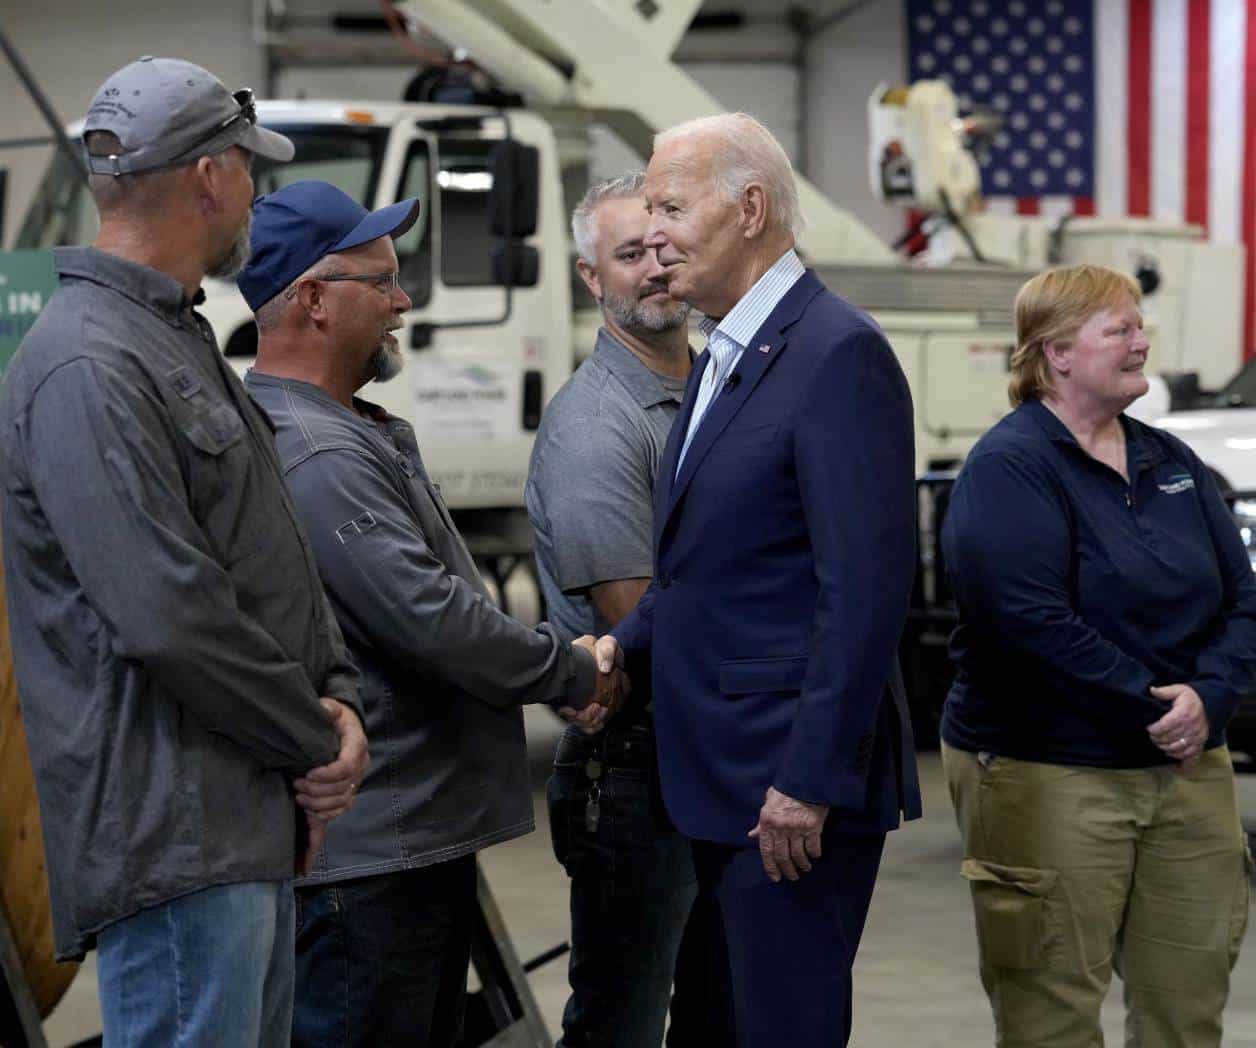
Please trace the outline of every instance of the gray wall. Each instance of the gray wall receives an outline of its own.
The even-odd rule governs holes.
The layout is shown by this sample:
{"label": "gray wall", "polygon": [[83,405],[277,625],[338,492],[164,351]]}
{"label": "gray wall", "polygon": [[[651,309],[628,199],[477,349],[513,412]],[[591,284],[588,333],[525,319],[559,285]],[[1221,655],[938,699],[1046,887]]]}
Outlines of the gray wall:
{"label": "gray wall", "polygon": [[[889,239],[903,228],[902,215],[875,202],[867,186],[865,106],[868,95],[879,81],[900,82],[903,76],[903,6],[900,0],[876,0],[802,44],[778,17],[785,5],[771,0],[709,0],[710,9],[745,11],[753,20],[742,30],[689,34],[678,49],[678,60],[728,108],[746,108],[774,129],[797,164],[820,189]],[[145,53],[176,55],[205,65],[229,86],[264,88],[262,52],[252,33],[253,0],[225,0],[210,4],[176,0],[0,0],[5,28],[66,123],[81,116],[95,89],[112,70]],[[400,66],[389,68],[290,69],[279,76],[279,93],[312,97],[398,98],[413,69]],[[0,164],[11,171],[5,246],[10,245],[51,152],[44,147],[0,151]],[[43,134],[47,129],[7,64],[0,61],[0,138]],[[593,138],[599,151],[590,164],[595,173],[618,171],[636,162],[633,154],[606,134]],[[379,12],[372,0],[288,0],[288,10],[305,15],[326,10]],[[400,61],[404,54],[391,39],[373,36],[369,46],[395,50]],[[819,14],[846,6],[829,0],[813,0],[809,5]],[[801,74],[793,61],[802,54]]]}
{"label": "gray wall", "polygon": [[836,203],[852,212],[885,240],[894,240],[905,228],[904,211],[881,204],[870,193],[867,164],[868,136],[866,109],[868,97],[879,82],[903,83],[906,77],[904,8],[902,0],[876,0],[820,33],[808,45],[806,55],[806,102],[803,117],[807,133],[807,153],[802,166],[811,181]]}

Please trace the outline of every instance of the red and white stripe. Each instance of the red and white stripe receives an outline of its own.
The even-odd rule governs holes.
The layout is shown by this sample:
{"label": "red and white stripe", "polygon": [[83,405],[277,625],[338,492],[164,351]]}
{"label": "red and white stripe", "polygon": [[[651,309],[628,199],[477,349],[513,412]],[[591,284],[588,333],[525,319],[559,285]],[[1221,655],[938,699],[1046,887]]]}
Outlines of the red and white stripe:
{"label": "red and white stripe", "polygon": [[1246,356],[1251,354],[1253,290],[1252,248],[1256,243],[1256,214],[1252,207],[1256,106],[1247,107],[1256,59],[1256,3],[1246,0],[1096,0],[1096,45],[1101,63],[1108,47],[1125,42],[1126,106],[1114,108],[1108,119],[1110,134],[1099,134],[1097,163],[1106,187],[1098,202],[1100,214],[1127,214],[1202,225],[1211,239],[1246,246],[1247,277],[1243,343]]}
{"label": "red and white stripe", "polygon": [[1248,16],[1256,7],[1254,0],[1096,0],[1097,130],[1097,206],[1098,214],[1148,216],[1174,222],[1193,222],[1206,228],[1212,238],[1231,243],[1249,240],[1243,218],[1247,158],[1252,143],[1246,99],[1256,53],[1256,19]]}

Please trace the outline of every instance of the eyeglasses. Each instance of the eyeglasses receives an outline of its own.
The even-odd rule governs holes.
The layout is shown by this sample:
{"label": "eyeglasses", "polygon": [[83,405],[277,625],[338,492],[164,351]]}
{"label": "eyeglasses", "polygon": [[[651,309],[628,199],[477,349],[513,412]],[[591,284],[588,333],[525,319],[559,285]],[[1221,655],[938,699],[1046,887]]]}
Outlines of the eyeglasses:
{"label": "eyeglasses", "polygon": [[370,284],[383,293],[389,295],[399,288],[399,273],[395,271],[370,274],[340,274],[315,278],[329,282],[342,281],[349,281]]}
{"label": "eyeglasses", "polygon": [[[370,274],[347,274],[317,275],[301,278],[305,280],[316,280],[326,282],[348,281],[369,284],[390,298],[394,291],[399,289],[399,273],[395,271]],[[295,295],[298,287],[302,280],[297,280],[284,291],[284,298],[290,298]]]}
{"label": "eyeglasses", "polygon": [[255,99],[253,90],[249,88],[243,88],[233,92],[232,97],[239,108],[236,112],[223,121],[211,132],[183,151],[182,155],[193,153],[218,136],[228,128],[239,121],[244,120],[251,125],[257,125],[257,115]]}

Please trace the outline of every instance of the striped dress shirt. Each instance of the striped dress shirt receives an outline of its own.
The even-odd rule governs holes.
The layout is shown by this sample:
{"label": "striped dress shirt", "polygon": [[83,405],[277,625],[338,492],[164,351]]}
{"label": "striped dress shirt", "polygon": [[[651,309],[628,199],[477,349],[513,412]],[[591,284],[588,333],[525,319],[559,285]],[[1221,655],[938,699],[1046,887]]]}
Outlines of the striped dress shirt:
{"label": "striped dress shirt", "polygon": [[708,337],[709,362],[703,375],[676,468],[678,476],[690,445],[712,400],[736,368],[747,345],[790,288],[805,274],[805,268],[796,253],[791,247],[767,270],[724,318],[705,317],[699,324],[700,331]]}

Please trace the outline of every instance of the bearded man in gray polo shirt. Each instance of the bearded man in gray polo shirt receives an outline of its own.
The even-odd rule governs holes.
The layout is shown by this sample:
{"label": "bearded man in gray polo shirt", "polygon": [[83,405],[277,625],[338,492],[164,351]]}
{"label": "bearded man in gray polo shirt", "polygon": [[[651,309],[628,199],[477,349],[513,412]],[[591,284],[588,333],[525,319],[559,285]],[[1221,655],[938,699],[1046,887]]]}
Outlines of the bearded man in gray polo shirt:
{"label": "bearded man in gray polo shirt", "polygon": [[[647,223],[640,175],[628,175],[593,186],[575,211],[571,222],[581,276],[601,307],[603,319],[593,354],[554,397],[537,433],[526,490],[527,509],[535,534],[538,568],[550,618],[567,637],[606,632],[634,607],[653,575],[652,494],[654,478],[692,366],[686,323],[689,307],[670,298],[654,252],[642,246]],[[571,877],[572,952],[569,971],[572,993],[564,1013],[561,1048],[647,1048],[661,1044],[678,948],[696,888],[688,844],[668,824],[654,785],[654,743],[646,674],[637,674],[628,707],[596,735],[569,726],[559,745],[548,791],[554,851]],[[670,1042],[683,1043],[684,1016],[674,1009]]]}

